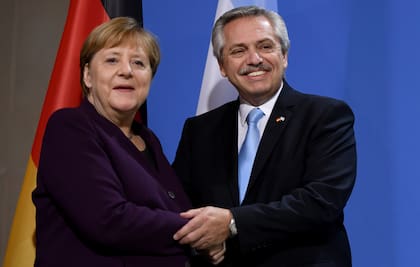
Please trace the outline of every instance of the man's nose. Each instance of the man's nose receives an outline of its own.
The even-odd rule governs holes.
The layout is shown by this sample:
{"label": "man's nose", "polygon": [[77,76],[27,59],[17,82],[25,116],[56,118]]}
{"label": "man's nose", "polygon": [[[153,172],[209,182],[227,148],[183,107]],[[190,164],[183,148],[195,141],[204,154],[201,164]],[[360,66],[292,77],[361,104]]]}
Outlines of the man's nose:
{"label": "man's nose", "polygon": [[248,64],[251,65],[260,65],[258,64],[262,63],[263,59],[260,55],[258,51],[256,50],[250,50],[248,53],[247,58]]}

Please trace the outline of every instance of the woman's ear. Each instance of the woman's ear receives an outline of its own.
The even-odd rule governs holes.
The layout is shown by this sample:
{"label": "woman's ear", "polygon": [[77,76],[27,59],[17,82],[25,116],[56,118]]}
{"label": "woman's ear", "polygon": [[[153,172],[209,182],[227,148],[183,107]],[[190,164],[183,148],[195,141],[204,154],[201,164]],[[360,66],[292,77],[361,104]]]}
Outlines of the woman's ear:
{"label": "woman's ear", "polygon": [[86,64],[85,64],[83,72],[83,79],[84,83],[87,88],[91,88],[92,86],[91,77],[88,63]]}

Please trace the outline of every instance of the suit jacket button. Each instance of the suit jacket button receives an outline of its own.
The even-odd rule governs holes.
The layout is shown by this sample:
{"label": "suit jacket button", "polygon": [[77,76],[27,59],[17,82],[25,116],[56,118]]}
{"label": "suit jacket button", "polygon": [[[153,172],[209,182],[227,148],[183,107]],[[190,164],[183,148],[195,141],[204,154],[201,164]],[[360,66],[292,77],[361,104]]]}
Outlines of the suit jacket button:
{"label": "suit jacket button", "polygon": [[174,192],[170,191],[166,192],[168,193],[168,195],[171,199],[175,199],[175,197],[176,197]]}

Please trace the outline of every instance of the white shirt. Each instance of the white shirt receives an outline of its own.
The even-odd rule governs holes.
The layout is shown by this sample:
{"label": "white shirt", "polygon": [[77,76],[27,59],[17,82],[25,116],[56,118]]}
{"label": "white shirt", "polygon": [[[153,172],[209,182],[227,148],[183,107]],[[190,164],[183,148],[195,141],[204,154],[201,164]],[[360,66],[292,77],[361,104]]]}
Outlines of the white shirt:
{"label": "white shirt", "polygon": [[[240,98],[240,104],[238,112],[238,154],[244,141],[246,134],[248,126],[246,119],[249,112],[256,106],[253,106],[244,100],[244,99]],[[263,111],[264,115],[258,122],[257,126],[260,134],[260,139],[262,136],[265,128],[275,103],[283,87],[283,82],[279,89],[273,97],[263,104],[257,107]]]}

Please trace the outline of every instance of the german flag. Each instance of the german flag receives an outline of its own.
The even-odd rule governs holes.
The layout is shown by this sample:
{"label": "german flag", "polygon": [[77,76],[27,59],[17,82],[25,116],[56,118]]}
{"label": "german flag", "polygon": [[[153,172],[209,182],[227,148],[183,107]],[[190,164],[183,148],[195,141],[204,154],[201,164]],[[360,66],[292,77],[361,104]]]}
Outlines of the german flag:
{"label": "german flag", "polygon": [[[94,27],[112,18],[120,16],[127,16],[134,17],[142,26],[142,0],[125,0],[121,1],[113,0],[70,0],[67,18],[44,102],[23,183],[10,232],[7,249],[2,267],[29,267],[34,265],[35,253],[35,208],[31,199],[31,194],[36,185],[36,178],[41,146],[46,124],[51,114],[56,110],[67,107],[74,107],[80,104],[82,97],[79,75],[79,53],[84,40]],[[145,105],[143,105],[140,114],[143,123],[147,122]]]}

